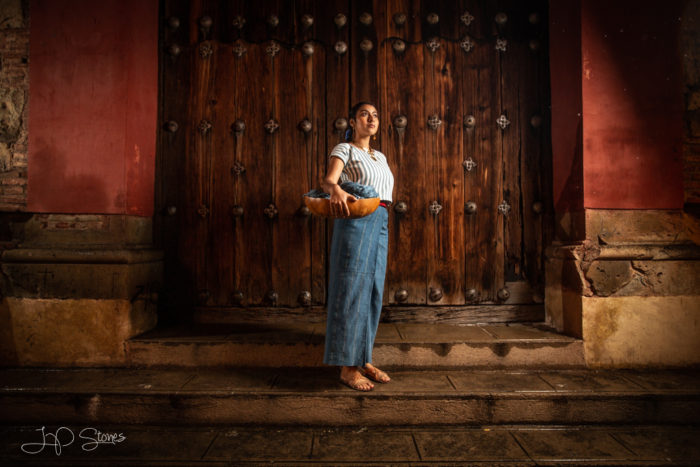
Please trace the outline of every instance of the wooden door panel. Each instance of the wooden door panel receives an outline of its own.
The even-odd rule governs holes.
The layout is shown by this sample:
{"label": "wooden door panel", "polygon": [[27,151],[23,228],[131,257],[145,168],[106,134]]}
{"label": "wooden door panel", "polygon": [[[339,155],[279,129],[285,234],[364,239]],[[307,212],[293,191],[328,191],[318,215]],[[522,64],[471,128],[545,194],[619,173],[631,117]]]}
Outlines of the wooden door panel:
{"label": "wooden door panel", "polygon": [[211,132],[213,147],[209,182],[211,194],[210,199],[211,211],[208,217],[207,282],[206,289],[210,291],[212,305],[225,306],[229,304],[235,286],[236,244],[235,232],[233,225],[232,209],[237,197],[236,189],[237,177],[233,171],[236,154],[236,138],[231,128],[235,118],[233,111],[237,105],[235,93],[237,76],[235,72],[237,58],[233,55],[231,44],[218,44],[216,48],[216,70],[214,86],[210,102],[213,108],[212,119],[214,127]]}
{"label": "wooden door panel", "polygon": [[[317,175],[309,189],[318,186],[327,169],[328,155],[333,147],[344,140],[344,130],[335,128],[342,118],[346,125],[350,106],[350,83],[348,79],[350,72],[350,25],[338,28],[333,20],[337,14],[343,14],[349,22],[351,15],[349,2],[341,0],[329,0],[316,10],[321,18],[319,29],[324,38],[328,38],[328,47],[333,47],[326,53],[325,74],[326,100],[325,105],[325,124],[318,130],[324,133],[319,137],[319,146],[316,156]],[[311,221],[315,252],[312,263],[314,268],[313,289],[314,304],[325,304],[327,282],[326,277],[327,255],[330,250],[330,240],[332,236],[332,222],[313,217]],[[342,53],[337,52],[336,46],[344,46],[346,50]],[[325,141],[325,148],[321,143]]]}
{"label": "wooden door panel", "polygon": [[[384,25],[376,21],[376,15],[375,8],[380,8],[383,3],[370,0],[355,0],[350,3],[350,15],[349,19],[350,33],[350,57],[352,65],[350,71],[350,106],[359,101],[368,101],[376,103],[378,98],[378,81],[380,77],[377,74],[377,63],[379,51],[378,38],[385,37]],[[363,13],[369,13],[372,17],[372,22],[367,26],[358,20]],[[371,49],[366,51],[361,50],[361,44],[366,40],[371,45]]]}
{"label": "wooden door panel", "polygon": [[499,131],[496,121],[500,113],[500,89],[499,82],[500,70],[494,45],[493,19],[497,11],[490,2],[468,2],[467,7],[472,19],[466,33],[472,42],[472,47],[463,61],[467,68],[466,72],[470,79],[465,77],[463,84],[469,91],[465,93],[465,114],[474,116],[475,126],[467,132],[472,150],[464,159],[472,158],[476,165],[468,175],[469,190],[464,199],[473,199],[476,204],[476,214],[468,218],[469,265],[466,270],[467,280],[471,282],[476,295],[475,302],[494,303],[497,299],[497,292],[503,285],[503,230],[502,219],[497,210],[502,196],[502,150]]}
{"label": "wooden door panel", "polygon": [[[246,296],[247,278],[249,273],[246,261],[247,257],[247,240],[244,229],[244,224],[246,192],[246,179],[249,162],[244,148],[248,147],[246,143],[247,133],[254,131],[248,110],[249,100],[247,89],[243,86],[247,79],[245,75],[254,58],[247,56],[249,45],[239,40],[232,45],[231,52],[233,58],[232,75],[234,85],[230,91],[233,95],[233,101],[235,106],[228,109],[226,122],[230,124],[229,138],[233,138],[233,155],[230,167],[221,168],[231,174],[231,183],[233,187],[233,194],[229,202],[229,209],[234,251],[233,277],[227,304],[232,305],[240,305],[247,302],[250,295]],[[222,85],[228,80],[222,79]]]}
{"label": "wooden door panel", "polygon": [[465,203],[473,203],[474,212],[465,216],[465,276],[466,302],[472,303],[491,299],[491,285],[494,281],[490,264],[495,258],[495,251],[489,239],[493,238],[494,230],[489,212],[493,209],[490,188],[493,171],[491,155],[494,147],[492,138],[495,133],[492,123],[491,96],[495,94],[495,81],[490,58],[493,54],[486,45],[484,23],[475,19],[485,17],[485,13],[477,1],[464,2],[462,11],[474,17],[468,25],[464,24],[461,40],[466,40],[461,66],[462,105],[462,116],[468,120],[463,133],[463,164],[466,160],[468,165],[462,167],[465,172],[464,193]]}
{"label": "wooden door panel", "polygon": [[[158,142],[155,191],[156,209],[154,217],[154,243],[165,252],[167,267],[164,268],[164,279],[167,286],[160,295],[161,302],[169,309],[176,309],[179,314],[188,315],[193,294],[190,271],[186,266],[187,261],[186,252],[179,249],[182,239],[190,233],[184,230],[183,219],[186,188],[188,181],[187,173],[184,169],[187,158],[188,109],[190,104],[191,76],[192,70],[190,60],[193,55],[186,50],[189,40],[187,27],[172,28],[163,26],[161,32],[162,50],[160,86],[160,96],[170,96],[165,105],[161,104],[159,111],[160,132]],[[168,18],[178,18],[186,24],[189,12],[188,6],[178,2],[166,2],[163,8],[164,17],[161,24],[165,24]],[[172,54],[171,50],[182,51],[179,55]],[[181,187],[177,191],[173,186]]]}
{"label": "wooden door panel", "polygon": [[[381,116],[380,133],[373,145],[386,153],[395,178],[394,204],[407,203],[406,213],[391,211],[389,261],[384,300],[385,305],[521,304],[541,300],[543,246],[551,234],[550,165],[547,120],[546,1],[466,0],[449,1],[405,0],[257,1],[165,0],[163,24],[171,16],[181,17],[181,28],[163,27],[163,51],[174,43],[181,45],[181,55],[163,54],[161,124],[177,119],[180,129],[160,134],[158,210],[178,212],[155,223],[173,270],[168,280],[187,290],[185,294],[204,306],[301,306],[300,294],[310,292],[312,305],[325,304],[327,259],[332,222],[303,215],[301,193],[317,185],[326,170],[329,150],[344,138],[335,125],[358,99],[376,102]],[[347,23],[339,28],[333,20],[338,13],[346,15]],[[427,123],[432,114],[442,122],[434,131]],[[311,41],[314,54],[304,55],[303,43]],[[475,214],[464,213],[467,201],[476,204]],[[433,200],[443,208],[435,215],[428,209]],[[394,22],[396,12],[407,15],[404,25]],[[393,119],[405,116],[407,126],[398,128]],[[273,133],[264,128],[271,119],[279,126]],[[312,129],[305,133],[298,125],[308,119]],[[372,16],[370,25],[359,21],[364,12]],[[237,119],[246,123],[243,131],[232,128]],[[314,18],[311,27],[302,23],[303,14]],[[434,51],[427,45],[434,36],[440,45]],[[497,122],[502,114],[510,123],[502,129]],[[405,48],[398,52],[391,46],[403,39]],[[506,39],[505,50],[497,50],[497,39]],[[335,46],[342,41],[348,48],[341,54]],[[371,49],[361,50],[362,40],[370,41]],[[443,296],[430,298],[431,289],[439,290]],[[531,39],[540,40],[539,49],[531,47]],[[534,114],[542,117],[539,125],[532,123]],[[273,26],[268,19],[274,14],[279,22]],[[510,299],[498,293],[508,288]],[[461,19],[467,11],[472,21]],[[463,161],[473,162],[466,171]]]}
{"label": "wooden door panel", "polygon": [[[427,302],[427,254],[428,250],[426,226],[429,221],[427,207],[428,203],[427,180],[423,175],[427,173],[427,156],[425,148],[426,129],[424,103],[425,75],[417,71],[424,68],[423,43],[411,44],[420,34],[420,22],[412,22],[413,27],[397,26],[390,18],[388,24],[390,37],[399,37],[406,42],[404,52],[398,53],[393,50],[393,41],[384,42],[382,49],[387,86],[383,87],[383,99],[381,103],[384,149],[395,178],[394,206],[403,201],[407,207],[406,213],[398,213],[393,209],[390,225],[388,272],[385,289],[385,300],[390,303],[422,305]],[[412,12],[416,2],[409,0],[391,0],[390,12]],[[401,129],[394,126],[394,118],[405,116],[406,127]],[[405,292],[406,299],[397,301],[397,292]]]}
{"label": "wooden door panel", "polygon": [[313,86],[319,86],[313,79],[314,61],[323,62],[324,55],[322,50],[315,50],[311,56],[305,56],[300,49],[286,51],[279,56],[276,72],[277,82],[276,96],[279,119],[285,124],[280,127],[277,142],[273,181],[275,188],[275,202],[279,212],[273,223],[273,284],[279,295],[279,304],[283,306],[295,306],[302,292],[310,292],[311,276],[311,247],[307,218],[300,215],[299,210],[301,206],[300,187],[312,186],[312,142],[319,129],[306,133],[299,127],[303,119],[311,123],[314,119],[312,100]]}
{"label": "wooden door panel", "polygon": [[[386,13],[383,15],[385,19],[387,29],[388,37],[396,37],[406,41],[409,45],[413,44],[420,45],[422,41],[422,35],[423,23],[421,13],[423,9],[421,0],[386,0]],[[405,15],[405,21],[402,25],[395,22],[394,17],[397,13]]]}
{"label": "wooden door panel", "polygon": [[[312,131],[304,138],[304,147],[309,174],[308,185],[301,187],[297,186],[293,192],[296,197],[296,202],[301,206],[303,202],[301,195],[305,189],[319,186],[320,180],[326,170],[326,137],[327,131],[326,112],[327,81],[326,77],[328,57],[333,55],[333,51],[315,42],[314,59],[305,61],[305,78],[308,91],[306,101],[302,107],[312,124]],[[326,254],[326,235],[325,222],[315,216],[302,217],[307,234],[309,271],[309,283],[306,290],[311,291],[311,305],[321,305],[325,304]],[[307,8],[318,21],[313,32],[323,38],[331,37],[335,24],[323,18],[333,18],[337,13],[335,2],[314,2],[309,0]]]}
{"label": "wooden door panel", "polygon": [[[270,96],[273,102],[272,114],[280,126],[272,135],[271,168],[272,172],[271,187],[272,193],[271,204],[277,213],[270,220],[271,242],[268,246],[271,251],[271,280],[270,287],[278,296],[276,305],[289,306],[296,301],[293,297],[296,290],[305,290],[302,277],[309,272],[304,270],[305,266],[303,242],[304,232],[299,230],[295,217],[295,210],[291,203],[289,189],[294,181],[307,182],[308,178],[304,161],[303,140],[297,127],[299,95],[303,103],[306,90],[298,76],[298,72],[303,70],[295,63],[299,51],[282,47],[273,61],[274,86]],[[291,151],[284,148],[293,148]]]}
{"label": "wooden door panel", "polygon": [[[492,302],[498,302],[498,292],[505,287],[505,244],[506,240],[505,229],[505,219],[499,208],[504,201],[505,177],[504,173],[505,141],[504,132],[497,123],[499,118],[503,115],[504,103],[503,88],[501,80],[502,74],[502,63],[496,52],[492,49],[487,51],[492,54],[492,68],[496,82],[495,91],[491,100],[491,108],[490,119],[483,124],[493,130],[491,134],[494,145],[493,151],[485,157],[491,157],[490,163],[492,172],[490,185],[490,200],[486,207],[488,211],[487,215],[490,219],[489,223],[493,229],[493,237],[491,241],[491,247],[494,251],[494,255],[489,263],[493,280],[489,292],[488,300]],[[495,42],[494,38],[498,33],[492,32],[492,43]],[[489,17],[494,18],[496,11]],[[483,49],[491,49],[490,45]]]}
{"label": "wooden door panel", "polygon": [[[440,122],[436,129],[428,129],[426,133],[426,147],[428,155],[428,182],[431,204],[436,203],[440,210],[431,212],[428,223],[433,227],[428,242],[428,287],[429,301],[438,304],[464,304],[463,272],[464,268],[463,211],[464,207],[463,188],[463,176],[461,166],[462,145],[460,110],[456,104],[460,102],[461,88],[455,80],[455,69],[458,65],[455,44],[440,40],[438,48],[432,52],[428,46],[424,49],[426,77],[425,108],[428,116],[436,115]],[[443,297],[431,296],[431,290],[440,291]]]}
{"label": "wooden door panel", "polygon": [[[299,17],[307,12],[298,10],[295,2],[280,0],[258,0],[254,1],[244,0],[237,0],[229,16],[227,25],[231,25],[235,17],[239,15],[245,19],[245,23],[242,29],[230,28],[235,38],[244,37],[248,42],[257,43],[265,42],[273,38],[279,42],[291,44],[297,42],[296,34]],[[269,21],[270,16],[276,16],[278,20],[277,25],[273,27]]]}
{"label": "wooden door panel", "polygon": [[245,305],[256,305],[266,303],[266,293],[271,290],[271,221],[264,215],[265,210],[272,201],[272,156],[274,148],[272,142],[273,135],[267,134],[264,124],[274,117],[272,108],[274,87],[273,60],[266,52],[269,42],[260,44],[246,44],[247,52],[238,59],[239,75],[240,80],[238,106],[238,118],[245,120],[246,126],[241,138],[241,161],[246,170],[240,178],[240,201],[245,213],[235,221],[236,236],[240,238],[236,243],[243,248],[237,252],[240,269],[240,284],[237,289],[243,291]]}
{"label": "wooden door panel", "polygon": [[207,261],[210,249],[208,224],[211,211],[211,160],[213,152],[213,109],[210,102],[214,86],[216,56],[214,52],[216,45],[206,41],[190,48],[193,71],[192,88],[190,92],[191,101],[188,110],[185,173],[190,174],[185,185],[185,208],[180,217],[184,222],[183,226],[186,236],[180,246],[184,249],[183,257],[189,259],[185,266],[191,271],[194,289],[198,302],[202,304],[210,304],[211,292],[208,288],[209,276],[207,268]]}
{"label": "wooden door panel", "polygon": [[[512,20],[500,28],[498,38],[505,40],[502,50],[497,51],[500,69],[501,103],[501,117],[506,119],[498,125],[508,125],[501,129],[504,185],[502,198],[503,208],[501,215],[504,223],[505,281],[515,281],[522,278],[522,260],[523,208],[521,200],[520,171],[520,163],[523,156],[520,129],[523,116],[521,99],[525,93],[520,87],[519,68],[528,57],[523,43],[514,39],[515,22]],[[500,11],[512,11],[506,1],[500,3]]]}
{"label": "wooden door panel", "polygon": [[[517,33],[522,49],[522,53],[525,57],[518,71],[521,93],[520,137],[522,142],[523,154],[520,165],[521,175],[521,191],[523,210],[523,276],[533,289],[533,300],[540,303],[543,299],[543,244],[545,231],[543,223],[547,209],[545,185],[547,171],[540,163],[545,157],[543,152],[546,144],[542,137],[545,131],[544,116],[546,97],[542,91],[541,77],[539,75],[545,52],[542,48],[544,42],[541,37],[542,23],[546,24],[546,2],[537,2],[533,5],[521,5],[516,2],[513,6],[521,17],[527,16],[529,21],[520,23]],[[543,12],[531,18],[530,14],[534,11]]]}

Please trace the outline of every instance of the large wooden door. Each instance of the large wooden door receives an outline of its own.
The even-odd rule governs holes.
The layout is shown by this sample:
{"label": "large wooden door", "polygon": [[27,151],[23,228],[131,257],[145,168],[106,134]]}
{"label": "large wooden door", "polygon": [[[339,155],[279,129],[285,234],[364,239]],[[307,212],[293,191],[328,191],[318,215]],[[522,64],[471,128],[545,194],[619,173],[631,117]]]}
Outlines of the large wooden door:
{"label": "large wooden door", "polygon": [[488,316],[494,309],[506,310],[517,320],[517,311],[542,302],[543,272],[542,251],[550,233],[548,100],[546,1],[428,0],[234,1],[230,2],[165,0],[162,19],[161,92],[161,132],[159,152],[156,235],[166,254],[167,284],[175,301],[188,307],[322,307],[325,302],[328,241],[332,223],[307,214],[300,195],[317,185],[326,168],[328,152],[341,140],[350,105],[359,100],[375,101],[380,113],[380,133],[375,145],[387,155],[396,179],[390,227],[390,250],[384,305],[433,305],[461,311],[469,307]]}

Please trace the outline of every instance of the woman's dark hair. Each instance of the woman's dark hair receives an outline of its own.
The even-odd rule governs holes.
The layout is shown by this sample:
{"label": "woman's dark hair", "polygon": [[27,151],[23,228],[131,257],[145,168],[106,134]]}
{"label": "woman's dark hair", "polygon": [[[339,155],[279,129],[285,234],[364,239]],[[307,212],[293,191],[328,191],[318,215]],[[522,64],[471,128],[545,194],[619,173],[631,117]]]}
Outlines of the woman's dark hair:
{"label": "woman's dark hair", "polygon": [[[366,101],[360,101],[353,106],[350,110],[349,115],[349,119],[355,119],[357,113],[361,107],[365,105],[369,105],[376,108],[376,107],[373,103]],[[352,141],[353,132],[353,128],[348,123],[348,127],[345,133],[345,141]]]}

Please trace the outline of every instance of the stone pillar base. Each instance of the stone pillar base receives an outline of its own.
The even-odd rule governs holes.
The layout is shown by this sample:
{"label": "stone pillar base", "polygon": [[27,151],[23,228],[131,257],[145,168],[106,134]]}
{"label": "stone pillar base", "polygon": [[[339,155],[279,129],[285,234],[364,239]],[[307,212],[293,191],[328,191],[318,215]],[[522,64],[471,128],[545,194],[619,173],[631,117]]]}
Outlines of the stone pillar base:
{"label": "stone pillar base", "polygon": [[545,310],[548,323],[560,331],[583,339],[586,363],[592,367],[658,367],[691,366],[700,364],[700,247],[696,244],[698,231],[696,221],[674,211],[631,211],[587,210],[586,215],[587,240],[573,245],[552,245],[547,252]]}
{"label": "stone pillar base", "polygon": [[125,341],[134,336],[154,327],[157,321],[155,307],[143,301],[132,303],[128,300],[96,299],[53,299],[5,298],[0,305],[0,362],[6,366],[68,366],[72,367],[99,366],[126,366]]}
{"label": "stone pillar base", "polygon": [[25,240],[2,252],[1,279],[2,300],[0,304],[0,364],[7,366],[126,366],[125,340],[154,327],[157,322],[157,298],[163,275],[163,253],[150,247],[150,219],[125,216],[83,215],[35,215],[20,225],[18,237]]}

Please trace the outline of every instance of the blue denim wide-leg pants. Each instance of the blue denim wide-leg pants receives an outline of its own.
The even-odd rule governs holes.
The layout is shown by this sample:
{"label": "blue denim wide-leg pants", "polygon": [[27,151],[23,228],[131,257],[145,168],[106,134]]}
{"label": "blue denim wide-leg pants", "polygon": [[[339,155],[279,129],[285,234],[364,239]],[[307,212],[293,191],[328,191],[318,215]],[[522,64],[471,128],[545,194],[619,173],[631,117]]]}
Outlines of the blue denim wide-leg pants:
{"label": "blue denim wide-leg pants", "polygon": [[388,210],[380,206],[372,214],[356,219],[335,219],[329,261],[329,277],[326,338],[325,343],[324,363],[329,365],[348,366],[362,366],[372,360],[372,351],[381,313],[384,284],[387,265],[388,239]]}

